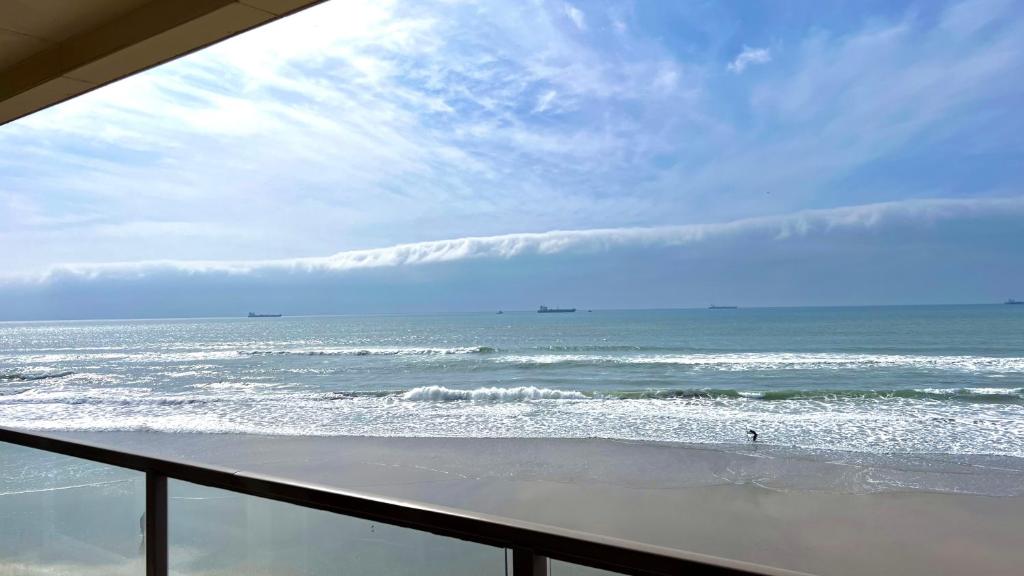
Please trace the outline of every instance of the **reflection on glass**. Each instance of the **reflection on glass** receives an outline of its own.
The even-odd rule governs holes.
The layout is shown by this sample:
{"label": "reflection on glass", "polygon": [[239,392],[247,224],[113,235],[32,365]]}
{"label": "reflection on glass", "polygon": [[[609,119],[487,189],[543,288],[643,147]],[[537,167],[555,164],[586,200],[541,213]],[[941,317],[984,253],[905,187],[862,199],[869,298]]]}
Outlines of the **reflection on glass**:
{"label": "reflection on glass", "polygon": [[177,481],[169,481],[169,535],[171,572],[179,574],[257,575],[268,574],[312,575],[324,574],[367,575],[385,574],[397,576],[463,574],[505,576],[505,553],[502,549],[263,499]]}
{"label": "reflection on glass", "polygon": [[550,576],[594,576],[617,575],[620,573],[603,570],[555,560],[550,560],[549,567],[549,572]]}
{"label": "reflection on glass", "polygon": [[72,574],[77,575],[140,575],[145,573],[144,549],[140,522],[145,504],[145,476],[139,472],[0,442],[0,575]]}

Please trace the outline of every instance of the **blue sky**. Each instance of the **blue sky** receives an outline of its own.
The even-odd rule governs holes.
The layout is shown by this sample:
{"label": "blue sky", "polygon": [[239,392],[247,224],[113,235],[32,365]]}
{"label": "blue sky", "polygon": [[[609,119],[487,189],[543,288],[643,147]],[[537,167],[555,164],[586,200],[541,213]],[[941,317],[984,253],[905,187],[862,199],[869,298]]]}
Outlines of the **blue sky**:
{"label": "blue sky", "polygon": [[1014,1],[920,2],[344,2],[336,0],[0,128],[0,318],[217,313],[269,304],[289,312],[412,311],[531,307],[550,297],[585,306],[690,306],[724,298],[746,305],[986,301],[1024,295],[1020,249],[1024,242],[1024,7]]}

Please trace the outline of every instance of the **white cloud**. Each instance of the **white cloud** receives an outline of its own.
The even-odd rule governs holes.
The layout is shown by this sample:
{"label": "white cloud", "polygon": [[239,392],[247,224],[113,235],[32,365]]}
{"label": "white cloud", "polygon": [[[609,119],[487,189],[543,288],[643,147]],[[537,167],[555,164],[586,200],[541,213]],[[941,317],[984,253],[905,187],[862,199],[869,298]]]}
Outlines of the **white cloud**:
{"label": "white cloud", "polygon": [[[279,256],[303,253],[320,246],[353,247],[405,241],[445,234],[471,235],[513,229],[526,221],[537,227],[600,225],[637,210],[637,200],[627,197],[586,198],[590,192],[613,184],[610,174],[635,161],[652,138],[646,123],[663,120],[673,92],[670,56],[654,47],[634,50],[611,62],[599,46],[566,29],[564,18],[585,24],[583,13],[560,4],[504,3],[482,12],[473,4],[352,1],[326,3],[29,117],[0,131],[0,190],[30,205],[36,218],[24,219],[0,212],[0,244],[15,242],[23,249],[0,255],[3,268],[25,270],[65,259],[79,249],[82,257],[132,260],[157,253],[170,258]],[[251,234],[212,244],[191,235],[131,223],[154,221],[154,216],[172,223],[199,219],[228,227],[248,227]],[[65,220],[82,213],[103,215],[105,225],[122,225],[133,241],[116,243],[102,230],[43,228],[32,222]],[[539,123],[529,112],[584,112],[561,124]],[[607,109],[600,118],[588,113],[596,104]]]}
{"label": "white cloud", "polygon": [[679,83],[680,73],[676,66],[671,63],[666,63],[657,73],[652,85],[659,90],[667,92],[674,90]]}
{"label": "white cloud", "polygon": [[[1022,83],[1009,80],[1024,63],[1024,19],[998,10],[985,18],[998,20],[982,42],[953,36],[938,23],[909,16],[898,20],[876,20],[844,34],[818,30],[787,49],[787,64],[760,73],[749,92],[753,125],[745,127],[727,124],[705,134],[700,146],[713,151],[713,161],[689,163],[665,173],[657,187],[685,178],[693,202],[716,207],[727,217],[738,205],[755,213],[822,202],[839,203],[897,198],[925,194],[936,196],[1017,193],[1017,184],[997,160],[989,164],[985,156],[1002,154],[1010,144],[1004,140],[1006,122],[1017,123],[1021,114],[1007,103],[1020,98]],[[955,175],[957,163],[942,163],[951,153],[965,162],[976,162],[986,178],[965,180]],[[921,170],[918,164],[906,165],[901,176],[878,166],[902,166],[906,158],[935,158],[934,169]],[[1001,173],[998,184],[983,183],[990,177]],[[953,4],[947,11],[957,11],[962,4]]]}
{"label": "white cloud", "polygon": [[769,49],[765,48],[753,48],[744,46],[743,50],[738,54],[734,60],[727,65],[727,69],[737,74],[743,73],[747,67],[753,64],[763,64],[771,61],[771,55]]}
{"label": "white cloud", "polygon": [[558,95],[557,91],[553,90],[548,90],[539,96],[533,110],[534,113],[542,113],[548,110]]}
{"label": "white cloud", "polygon": [[[1018,193],[1003,163],[984,159],[1016,148],[1024,25],[1012,2],[988,0],[952,5],[937,18],[869,18],[795,37],[790,29],[779,30],[787,65],[766,67],[751,86],[714,82],[722,63],[690,51],[684,68],[677,48],[644,31],[643,21],[622,12],[578,12],[583,24],[622,23],[621,34],[578,34],[564,2],[431,3],[347,0],[330,2],[24,119],[0,130],[0,247],[0,269],[27,274],[67,261],[209,260],[223,262],[275,259],[447,237],[484,237],[518,230],[587,229],[733,219],[749,216],[926,194],[937,196]],[[984,179],[930,177],[936,171],[913,168],[950,155],[980,165]],[[896,162],[896,170],[877,171],[879,160]],[[731,65],[755,66],[740,53]],[[899,162],[909,157],[919,163],[907,169]],[[708,19],[704,33],[722,25]]]}
{"label": "white cloud", "polygon": [[586,29],[585,15],[581,10],[571,4],[567,3],[564,6],[565,15],[573,22],[577,29],[582,30]]}
{"label": "white cloud", "polygon": [[576,230],[510,234],[402,244],[383,248],[345,251],[330,256],[266,260],[226,261],[180,261],[168,260],[89,264],[66,264],[53,267],[42,275],[8,278],[44,282],[57,279],[139,278],[158,273],[207,274],[256,274],[275,271],[294,273],[336,273],[373,268],[390,268],[482,259],[511,259],[519,256],[601,252],[621,248],[685,246],[729,238],[747,237],[759,243],[849,231],[861,231],[882,227],[931,226],[938,222],[993,217],[1019,217],[1024,223],[1024,197],[970,199],[926,199],[804,211],[784,215],[744,219],[723,223],[654,227]]}
{"label": "white cloud", "polygon": [[1003,19],[1006,11],[1012,7],[1014,0],[967,0],[950,6],[941,15],[941,28],[956,36],[961,37],[969,36]]}

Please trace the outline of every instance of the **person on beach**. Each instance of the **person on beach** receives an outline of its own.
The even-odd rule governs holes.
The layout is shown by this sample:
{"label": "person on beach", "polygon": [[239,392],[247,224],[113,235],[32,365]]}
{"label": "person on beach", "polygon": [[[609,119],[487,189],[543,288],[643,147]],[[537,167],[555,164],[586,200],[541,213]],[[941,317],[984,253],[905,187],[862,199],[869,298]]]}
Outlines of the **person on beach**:
{"label": "person on beach", "polygon": [[751,436],[751,441],[753,442],[757,442],[758,434],[757,432],[751,429],[748,429],[747,434],[747,435]]}

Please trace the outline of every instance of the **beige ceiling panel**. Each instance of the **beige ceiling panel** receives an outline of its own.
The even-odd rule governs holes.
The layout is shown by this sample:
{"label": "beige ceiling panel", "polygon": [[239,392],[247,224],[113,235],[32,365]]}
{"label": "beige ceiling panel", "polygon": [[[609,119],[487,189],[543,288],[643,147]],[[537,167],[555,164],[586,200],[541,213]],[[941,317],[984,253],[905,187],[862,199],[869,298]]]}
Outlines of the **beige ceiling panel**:
{"label": "beige ceiling panel", "polygon": [[0,100],[0,118],[17,118],[48,106],[54,102],[60,102],[79,94],[90,90],[96,86],[84,82],[62,77],[51,80],[37,86],[33,90],[19,94],[9,99]]}
{"label": "beige ceiling panel", "polygon": [[153,0],[1,0],[0,5],[0,27],[51,42],[59,42],[117,18],[134,10]]}
{"label": "beige ceiling panel", "polygon": [[168,60],[168,54],[178,55],[187,53],[244,31],[272,19],[271,14],[237,3],[232,3],[200,19],[147,38],[124,49],[80,67],[68,73],[69,77],[100,84],[122,77],[124,70],[143,70]]}
{"label": "beige ceiling panel", "polygon": [[240,0],[240,2],[258,9],[266,11],[279,16],[284,15],[308,6],[309,2],[302,0]]}
{"label": "beige ceiling panel", "polygon": [[52,45],[52,43],[30,36],[0,28],[0,69],[6,68],[16,63],[33,54],[43,50]]}
{"label": "beige ceiling panel", "polygon": [[323,0],[0,0],[0,125],[108,83],[201,48],[287,14],[318,3]]}
{"label": "beige ceiling panel", "polygon": [[0,80],[0,100],[8,98],[62,75],[64,69],[61,52],[55,47],[34,55],[28,59],[16,64],[8,70],[4,70]]}

